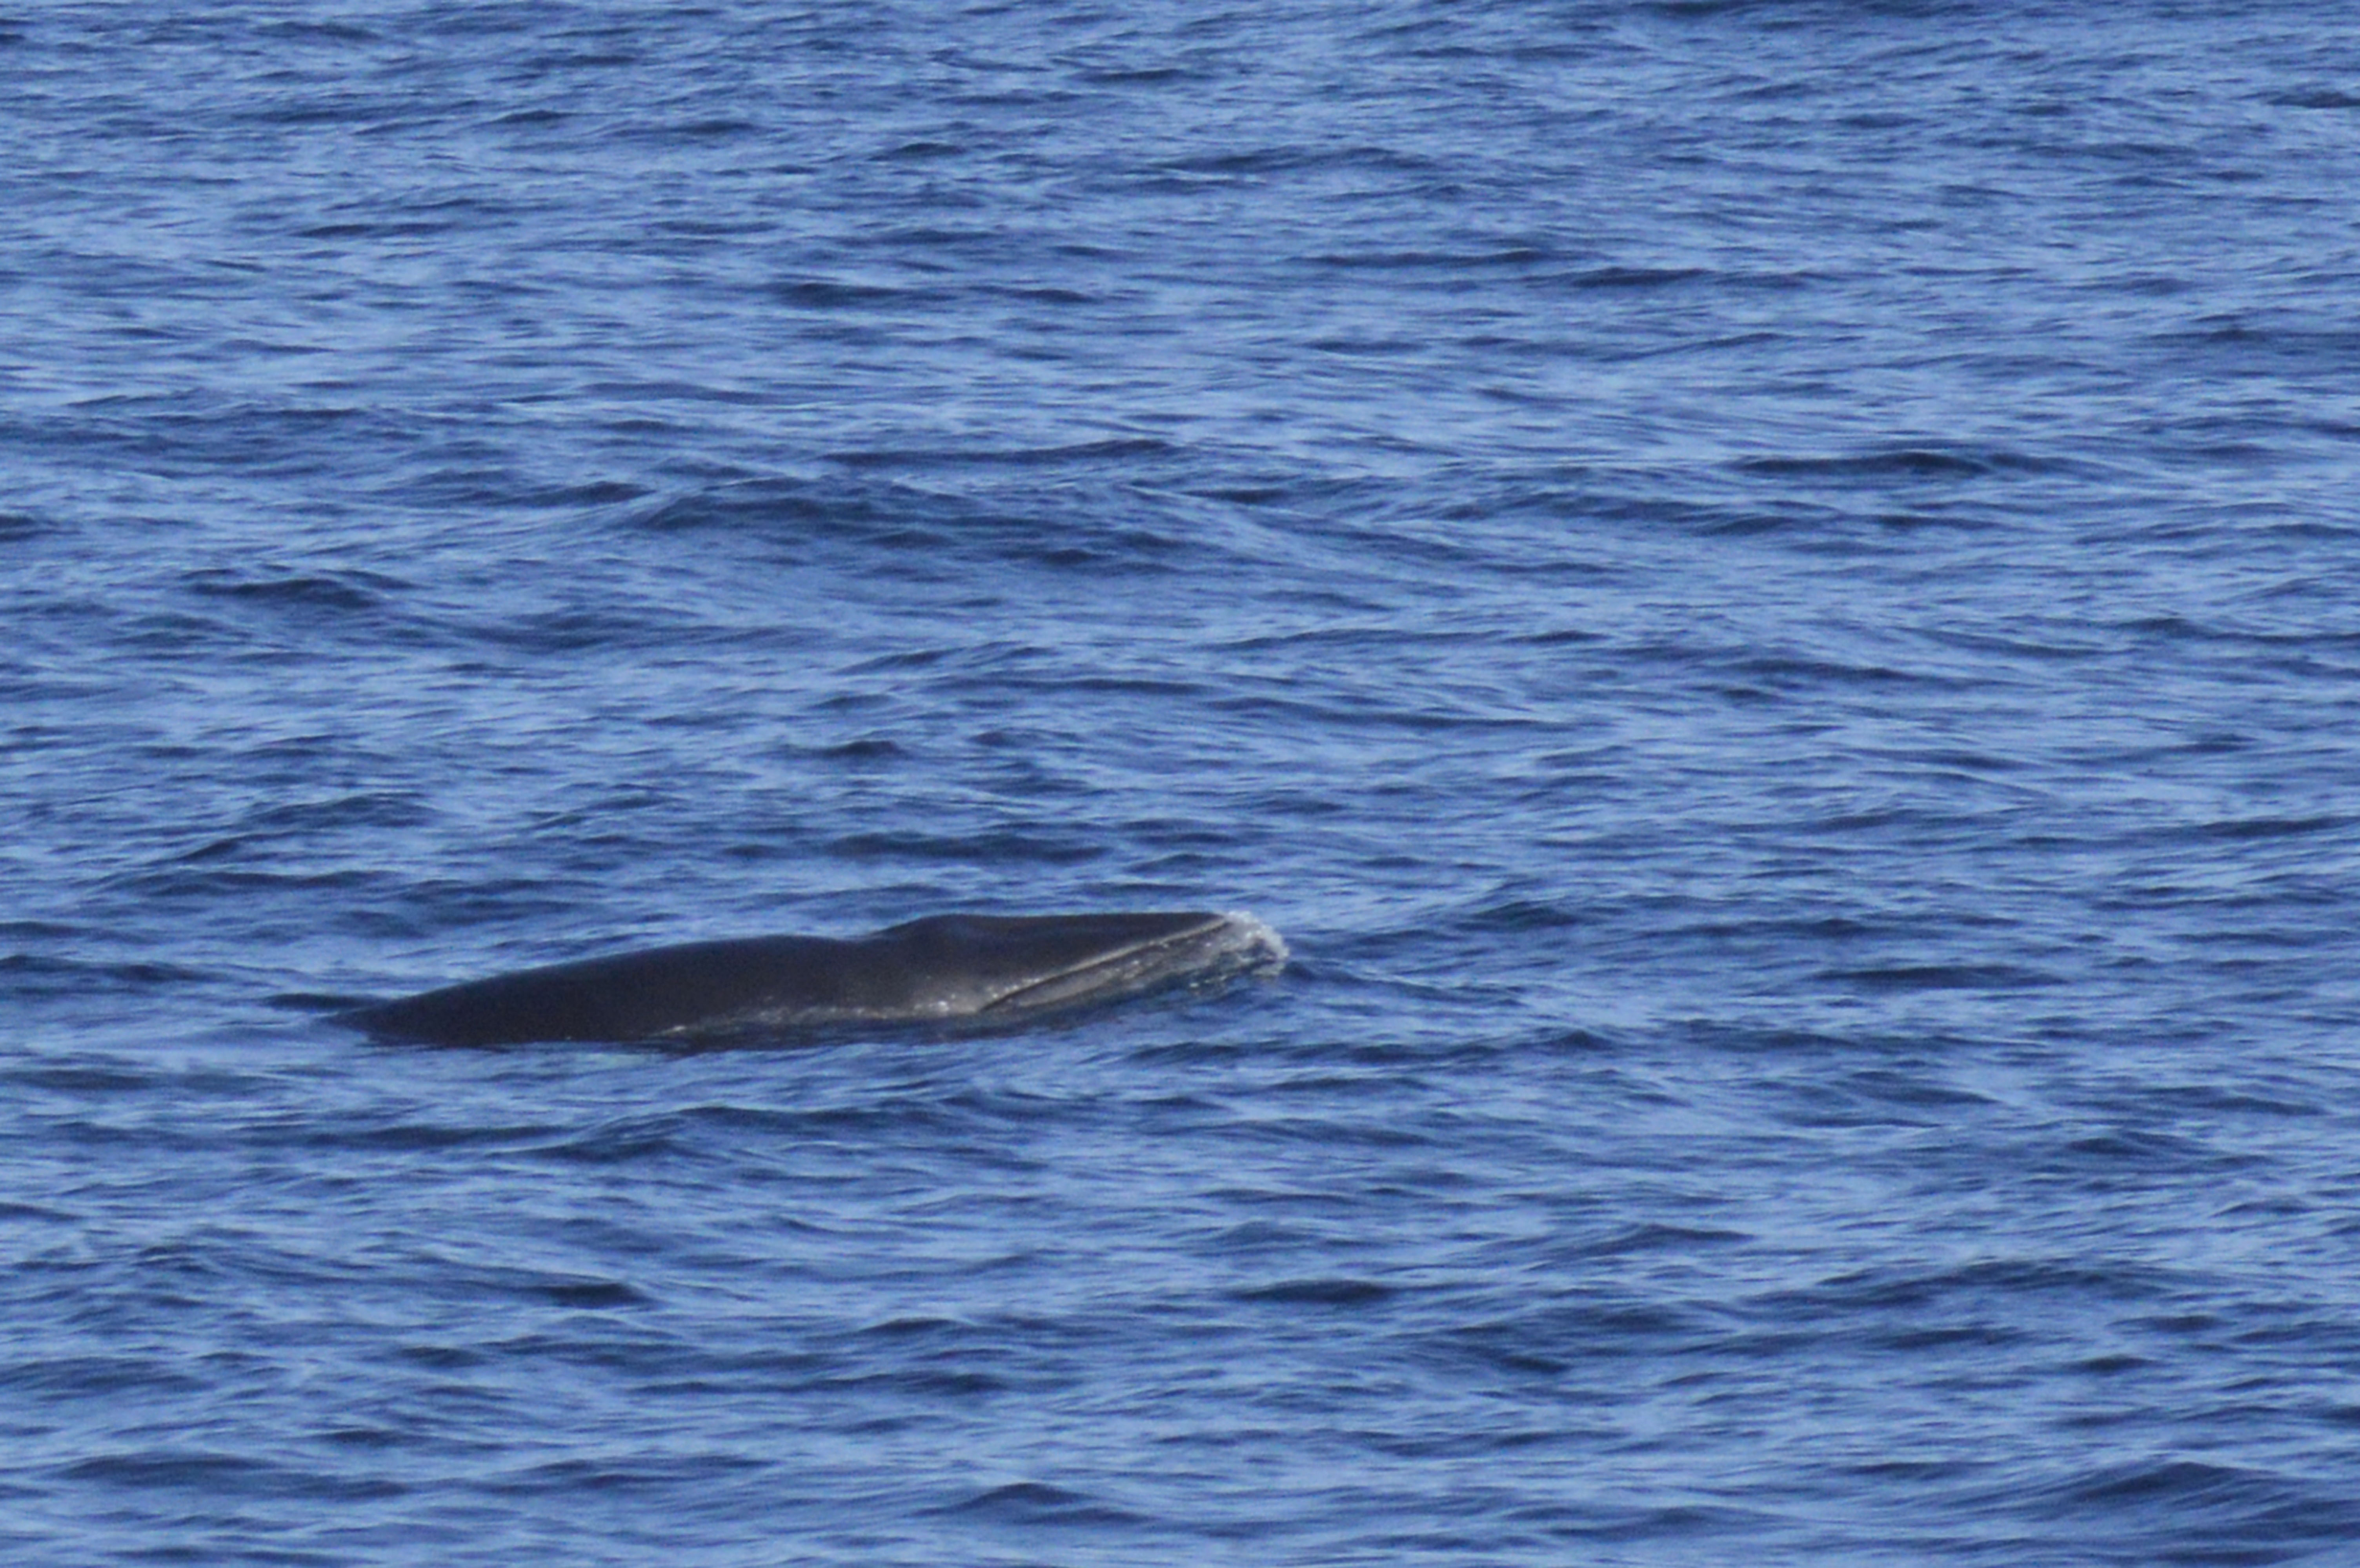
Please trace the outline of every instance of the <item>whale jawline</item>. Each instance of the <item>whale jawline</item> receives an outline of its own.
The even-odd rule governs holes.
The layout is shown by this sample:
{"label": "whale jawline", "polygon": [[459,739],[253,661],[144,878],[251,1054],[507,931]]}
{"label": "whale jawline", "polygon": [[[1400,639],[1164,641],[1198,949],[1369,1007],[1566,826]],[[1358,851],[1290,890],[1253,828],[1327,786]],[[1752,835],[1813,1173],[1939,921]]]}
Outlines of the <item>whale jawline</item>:
{"label": "whale jawline", "polygon": [[1284,942],[1270,926],[1249,915],[1227,912],[1202,928],[1141,942],[1078,964],[1065,972],[1032,980],[992,999],[973,1015],[979,1020],[1031,1017],[1048,1012],[1108,1004],[1172,986],[1208,986],[1246,973],[1275,971],[1288,957]]}

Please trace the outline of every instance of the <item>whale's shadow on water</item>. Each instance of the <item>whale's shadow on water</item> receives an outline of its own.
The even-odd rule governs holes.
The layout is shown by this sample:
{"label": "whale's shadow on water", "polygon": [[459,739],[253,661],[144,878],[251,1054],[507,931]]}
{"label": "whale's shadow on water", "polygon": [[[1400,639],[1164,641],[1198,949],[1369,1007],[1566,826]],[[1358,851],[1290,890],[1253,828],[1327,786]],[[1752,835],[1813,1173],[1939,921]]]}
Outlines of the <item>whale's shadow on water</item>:
{"label": "whale's shadow on water", "polygon": [[1288,951],[1272,928],[1246,914],[1188,911],[1015,916],[946,914],[913,920],[856,939],[775,935],[670,946],[516,972],[345,1010],[333,1018],[383,1042],[481,1048],[562,1042],[631,1045],[682,1051],[825,1044],[889,1031],[922,1038],[965,1037],[1065,1021],[1154,994],[1208,990],[1283,966]]}

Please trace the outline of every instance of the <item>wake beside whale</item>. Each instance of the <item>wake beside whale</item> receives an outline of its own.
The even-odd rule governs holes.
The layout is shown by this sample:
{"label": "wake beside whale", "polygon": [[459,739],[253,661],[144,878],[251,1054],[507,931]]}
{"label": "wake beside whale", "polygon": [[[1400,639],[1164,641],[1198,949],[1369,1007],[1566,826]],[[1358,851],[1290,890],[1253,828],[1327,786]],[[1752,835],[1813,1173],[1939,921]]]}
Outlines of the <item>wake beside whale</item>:
{"label": "wake beside whale", "polygon": [[348,1011],[340,1018],[380,1040],[456,1046],[488,1046],[563,1041],[632,1042],[809,1034],[867,1025],[998,1025],[1284,964],[1287,950],[1274,931],[1249,915],[1202,912],[1131,912],[1011,917],[957,914],[925,917],[853,940],[786,935],[694,942],[538,968],[450,986]]}

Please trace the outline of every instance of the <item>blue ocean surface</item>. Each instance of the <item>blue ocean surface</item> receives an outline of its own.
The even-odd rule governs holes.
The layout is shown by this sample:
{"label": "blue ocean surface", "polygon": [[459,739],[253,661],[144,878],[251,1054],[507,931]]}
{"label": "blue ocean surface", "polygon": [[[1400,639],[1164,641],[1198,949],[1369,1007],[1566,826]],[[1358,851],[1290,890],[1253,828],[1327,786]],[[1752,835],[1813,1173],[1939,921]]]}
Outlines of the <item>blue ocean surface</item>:
{"label": "blue ocean surface", "polygon": [[[1896,0],[657,3],[54,0],[0,19],[0,1552],[13,1564],[2058,1564],[2360,1563],[2360,36],[2342,4]],[[784,931],[848,936],[933,912],[1250,909],[1294,950],[1280,975],[973,1038],[871,1032],[815,1046],[438,1050],[369,1043],[332,1018],[360,1000],[642,945]]]}

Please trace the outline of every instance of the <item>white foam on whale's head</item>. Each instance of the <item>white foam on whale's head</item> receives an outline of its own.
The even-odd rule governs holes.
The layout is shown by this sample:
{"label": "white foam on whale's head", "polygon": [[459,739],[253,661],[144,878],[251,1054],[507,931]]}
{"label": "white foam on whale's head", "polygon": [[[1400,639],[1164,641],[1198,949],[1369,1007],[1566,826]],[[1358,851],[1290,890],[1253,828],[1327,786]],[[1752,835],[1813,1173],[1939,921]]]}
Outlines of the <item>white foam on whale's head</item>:
{"label": "white foam on whale's head", "polygon": [[1273,927],[1253,915],[1240,911],[1225,911],[1222,918],[1228,922],[1227,947],[1240,962],[1240,966],[1251,972],[1274,972],[1284,966],[1291,955],[1286,942]]}

